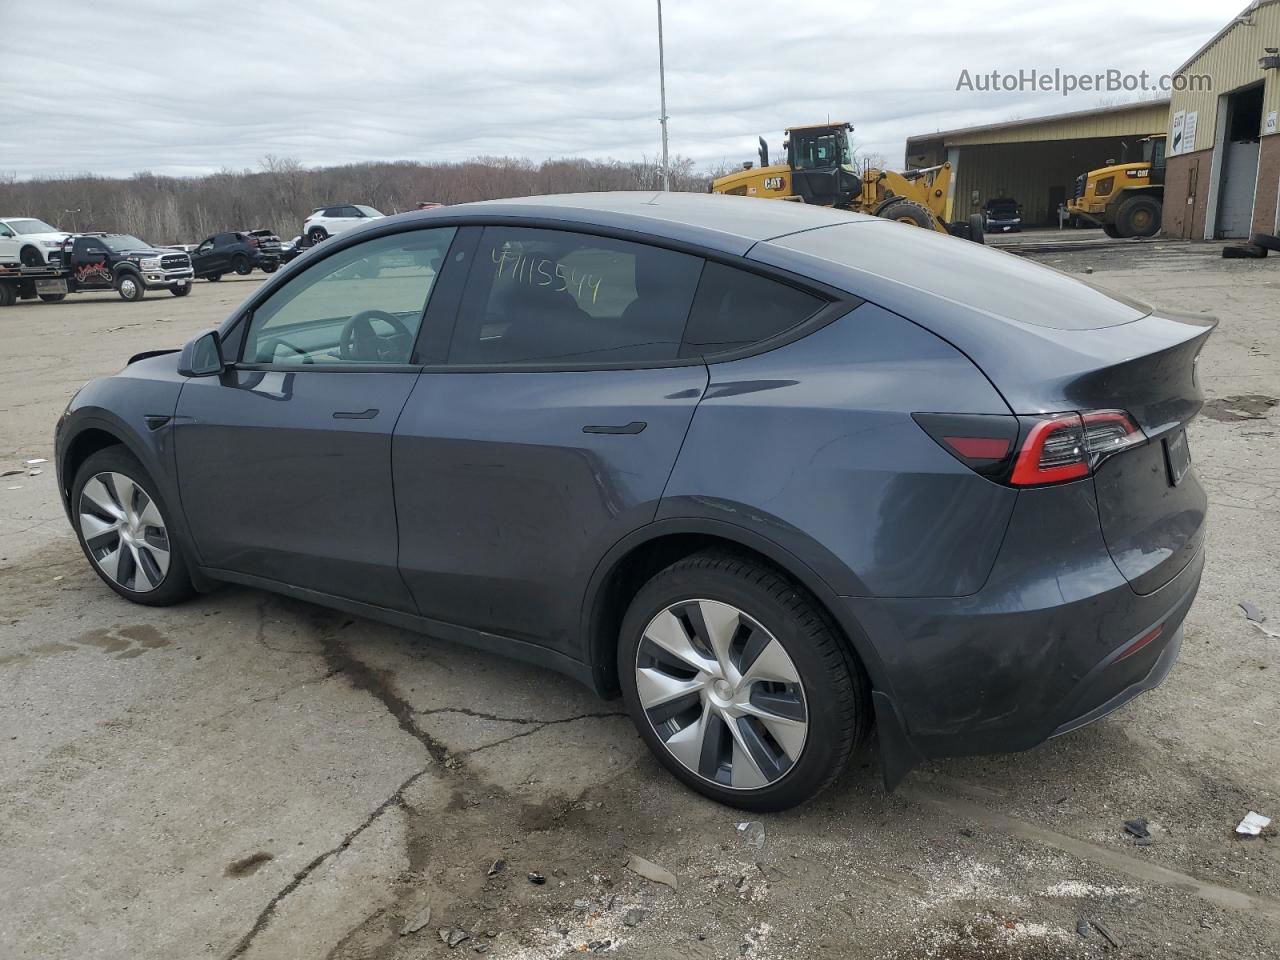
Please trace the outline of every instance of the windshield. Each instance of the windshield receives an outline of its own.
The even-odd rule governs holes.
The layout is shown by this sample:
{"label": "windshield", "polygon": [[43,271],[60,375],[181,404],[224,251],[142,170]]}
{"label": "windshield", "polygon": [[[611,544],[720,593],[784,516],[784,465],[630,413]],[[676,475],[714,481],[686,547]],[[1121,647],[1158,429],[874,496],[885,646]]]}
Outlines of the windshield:
{"label": "windshield", "polygon": [[151,246],[135,237],[128,235],[110,235],[102,238],[102,242],[111,250],[118,253],[137,251],[151,251]]}
{"label": "windshield", "polygon": [[373,217],[380,218],[385,216],[385,215],[373,207],[365,205],[355,205],[357,209],[364,213],[368,217]]}
{"label": "windshield", "polygon": [[17,234],[58,233],[62,232],[55,227],[45,222],[35,219],[6,220],[7,225]]}
{"label": "windshield", "polygon": [[842,127],[810,132],[801,131],[791,134],[796,145],[795,164],[799,169],[819,169],[837,166],[851,167],[853,163],[852,154],[847,128]]}

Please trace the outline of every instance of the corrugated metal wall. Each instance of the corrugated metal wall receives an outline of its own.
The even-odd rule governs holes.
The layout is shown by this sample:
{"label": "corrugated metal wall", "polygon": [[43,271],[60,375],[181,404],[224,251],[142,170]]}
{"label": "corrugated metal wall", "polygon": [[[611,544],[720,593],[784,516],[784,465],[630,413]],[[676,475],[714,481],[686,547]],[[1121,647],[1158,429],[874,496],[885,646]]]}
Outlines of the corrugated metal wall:
{"label": "corrugated metal wall", "polygon": [[1136,141],[1136,136],[1064,140],[1049,142],[981,145],[960,148],[952,219],[963,221],[969,214],[979,212],[986,201],[998,197],[1013,197],[1023,206],[1024,222],[1030,225],[1057,225],[1056,194],[1051,192],[1055,186],[1067,197],[1078,174],[1121,158],[1123,141]]}
{"label": "corrugated metal wall", "polygon": [[1179,111],[1198,112],[1194,143],[1183,148],[1184,153],[1213,148],[1215,143],[1218,97],[1238,88],[1266,80],[1262,113],[1263,124],[1269,112],[1280,111],[1280,70],[1263,71],[1257,62],[1264,54],[1264,47],[1280,47],[1280,2],[1272,2],[1251,11],[1253,26],[1237,23],[1205,51],[1186,66],[1181,74],[1203,74],[1212,78],[1212,90],[1200,92],[1183,91],[1172,94],[1169,114]]}
{"label": "corrugated metal wall", "polygon": [[1022,124],[967,133],[961,131],[945,137],[946,146],[1057,141],[1109,137],[1120,137],[1164,131],[1168,122],[1169,104],[1163,100],[1153,103],[1136,103],[1131,108],[1102,110],[1092,114],[1076,115],[1063,119],[1048,117],[1033,124]]}

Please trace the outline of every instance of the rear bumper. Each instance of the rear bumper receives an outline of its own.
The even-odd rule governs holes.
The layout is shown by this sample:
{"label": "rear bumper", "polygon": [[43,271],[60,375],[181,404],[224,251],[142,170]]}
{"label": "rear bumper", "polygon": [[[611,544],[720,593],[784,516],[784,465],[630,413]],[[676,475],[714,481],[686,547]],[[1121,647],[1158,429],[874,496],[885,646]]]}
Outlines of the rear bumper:
{"label": "rear bumper", "polygon": [[[1022,492],[996,567],[981,592],[962,598],[845,598],[847,610],[867,636],[881,660],[878,715],[892,716],[900,726],[892,738],[908,750],[909,760],[1024,750],[1096,720],[1161,682],[1172,667],[1180,645],[1182,623],[1197,593],[1205,557],[1201,548],[1169,582],[1145,595],[1137,594],[1113,563],[1101,536],[1091,487],[1072,483],[1073,488]],[[1125,657],[1130,645],[1160,627],[1156,640]],[[900,759],[885,766],[908,768]]]}

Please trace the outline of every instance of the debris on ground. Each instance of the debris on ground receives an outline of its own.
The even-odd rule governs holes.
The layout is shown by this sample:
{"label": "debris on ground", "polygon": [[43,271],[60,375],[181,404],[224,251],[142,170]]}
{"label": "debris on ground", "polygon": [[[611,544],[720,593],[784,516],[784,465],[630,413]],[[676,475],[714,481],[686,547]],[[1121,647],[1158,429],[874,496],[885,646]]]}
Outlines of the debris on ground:
{"label": "debris on ground", "polygon": [[29,468],[45,464],[48,462],[47,458],[32,458],[24,461],[24,465]]}
{"label": "debris on ground", "polygon": [[623,918],[623,923],[628,927],[634,927],[643,921],[648,914],[644,909],[636,907],[627,910]]}
{"label": "debris on ground", "polygon": [[540,873],[530,872],[528,875],[529,882],[536,885],[542,885],[546,883],[546,877]]}
{"label": "debris on ground", "polygon": [[746,845],[758,849],[763,847],[765,839],[765,828],[762,822],[756,821],[746,821],[737,823],[737,831],[742,833]]}
{"label": "debris on ground", "polygon": [[7,477],[20,475],[24,472],[21,470],[10,470],[0,473],[0,477]]}
{"label": "debris on ground", "polygon": [[664,884],[674,889],[678,889],[678,881],[674,874],[663,867],[637,855],[632,855],[626,865],[627,869],[653,882]]}
{"label": "debris on ground", "polygon": [[487,876],[492,877],[503,871],[506,866],[506,860],[501,858],[493,861],[487,871]]}
{"label": "debris on ground", "polygon": [[1235,829],[1236,834],[1247,836],[1259,836],[1263,830],[1271,824],[1271,818],[1250,810]]}
{"label": "debris on ground", "polygon": [[1111,944],[1113,948],[1120,948],[1122,944],[1118,937],[1109,930],[1109,928],[1100,921],[1096,919],[1092,921],[1092,926]]}
{"label": "debris on ground", "polygon": [[442,928],[438,931],[441,941],[447,945],[450,949],[453,949],[466,940],[470,939],[470,933],[460,928],[454,927],[452,928]]}
{"label": "debris on ground", "polygon": [[415,933],[427,926],[431,918],[431,907],[428,906],[416,915],[405,923],[401,930],[400,935],[405,936]]}
{"label": "debris on ground", "polygon": [[1080,937],[1086,937],[1089,935],[1091,928],[1089,921],[1083,918],[1077,920],[1076,931]]}
{"label": "debris on ground", "polygon": [[1266,621],[1266,617],[1257,606],[1248,601],[1240,601],[1238,605],[1245,615],[1248,620],[1258,623],[1262,623]]}
{"label": "debris on ground", "polygon": [[1125,832],[1135,837],[1137,845],[1143,846],[1150,845],[1154,842],[1149,829],[1148,821],[1142,818],[1136,818],[1124,822],[1124,826]]}

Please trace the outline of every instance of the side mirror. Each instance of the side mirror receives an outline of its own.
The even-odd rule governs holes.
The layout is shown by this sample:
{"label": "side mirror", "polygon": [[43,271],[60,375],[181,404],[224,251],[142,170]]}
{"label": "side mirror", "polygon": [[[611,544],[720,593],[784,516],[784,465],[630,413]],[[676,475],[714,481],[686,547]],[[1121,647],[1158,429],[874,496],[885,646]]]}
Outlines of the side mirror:
{"label": "side mirror", "polygon": [[178,366],[179,375],[189,377],[201,377],[221,374],[226,366],[221,350],[220,340],[216,331],[209,331],[188,342],[181,351]]}

